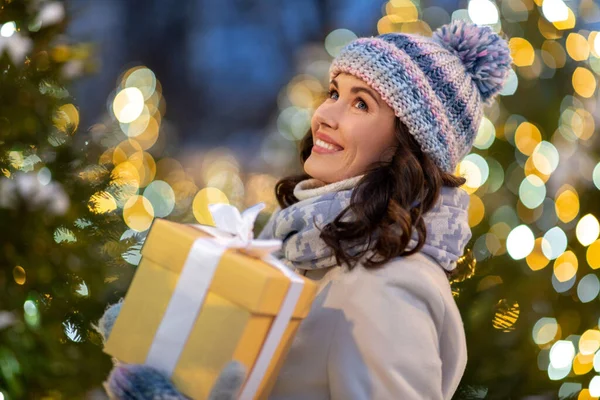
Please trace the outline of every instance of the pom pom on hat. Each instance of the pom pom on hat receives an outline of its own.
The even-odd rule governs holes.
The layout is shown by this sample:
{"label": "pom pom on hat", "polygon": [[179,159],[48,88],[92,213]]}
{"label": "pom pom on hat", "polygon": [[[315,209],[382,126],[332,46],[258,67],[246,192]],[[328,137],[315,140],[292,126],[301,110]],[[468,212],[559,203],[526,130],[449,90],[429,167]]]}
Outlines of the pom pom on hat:
{"label": "pom pom on hat", "polygon": [[511,66],[512,60],[507,42],[487,26],[479,26],[463,20],[456,20],[451,23],[440,27],[433,33],[433,39],[438,41],[442,46],[458,56],[475,83],[485,103],[489,103],[497,93],[501,90]]}

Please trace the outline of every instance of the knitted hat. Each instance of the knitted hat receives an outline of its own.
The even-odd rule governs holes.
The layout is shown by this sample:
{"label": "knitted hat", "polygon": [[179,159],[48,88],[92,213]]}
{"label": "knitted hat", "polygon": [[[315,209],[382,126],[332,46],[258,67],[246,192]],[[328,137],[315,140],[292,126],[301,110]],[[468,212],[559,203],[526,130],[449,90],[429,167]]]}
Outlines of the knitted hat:
{"label": "knitted hat", "polygon": [[343,71],[363,80],[379,93],[382,99],[395,111],[395,115],[404,123],[420,145],[423,152],[428,153],[442,170],[452,173],[461,159],[469,152],[475,139],[483,114],[483,105],[491,103],[504,84],[511,67],[512,60],[507,42],[487,26],[480,26],[461,20],[456,20],[437,29],[431,38],[412,34],[390,33],[368,38],[359,38],[346,45],[332,62],[329,72],[331,80]]}

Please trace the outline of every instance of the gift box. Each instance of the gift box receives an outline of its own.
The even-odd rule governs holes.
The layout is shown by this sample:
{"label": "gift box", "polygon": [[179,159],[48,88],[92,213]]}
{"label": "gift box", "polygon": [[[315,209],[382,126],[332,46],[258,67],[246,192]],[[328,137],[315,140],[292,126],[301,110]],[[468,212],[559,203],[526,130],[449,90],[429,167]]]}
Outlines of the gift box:
{"label": "gift box", "polygon": [[217,226],[180,224],[162,219],[154,220],[142,249],[142,257],[103,351],[124,363],[147,364],[165,372],[183,394],[194,399],[206,399],[220,372],[230,360],[237,360],[245,365],[248,375],[240,393],[240,399],[265,399],[270,392],[300,323],[307,315],[316,293],[315,283],[291,271],[270,253],[281,247],[281,240],[252,240],[252,228],[254,221],[264,204],[260,203],[241,214],[236,208],[225,204],[215,204],[208,206]]}

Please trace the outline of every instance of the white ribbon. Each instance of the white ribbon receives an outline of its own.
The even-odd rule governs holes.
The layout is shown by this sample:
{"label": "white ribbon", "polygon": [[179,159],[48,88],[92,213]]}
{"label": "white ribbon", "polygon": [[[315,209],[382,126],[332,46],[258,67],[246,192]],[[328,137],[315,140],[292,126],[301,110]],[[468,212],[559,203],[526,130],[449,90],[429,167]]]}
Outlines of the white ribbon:
{"label": "white ribbon", "polygon": [[216,226],[192,225],[210,234],[212,238],[199,238],[194,242],[183,267],[172,296],[154,338],[146,359],[146,364],[161,370],[171,376],[175,368],[193,326],[200,311],[217,266],[224,252],[229,248],[235,248],[250,256],[261,259],[279,270],[289,279],[291,284],[253,367],[240,394],[240,399],[249,400],[254,397],[274,354],[287,327],[303,288],[304,282],[270,253],[281,248],[282,240],[253,240],[253,228],[256,217],[266,205],[259,203],[240,213],[238,209],[228,204],[210,204],[209,209]]}

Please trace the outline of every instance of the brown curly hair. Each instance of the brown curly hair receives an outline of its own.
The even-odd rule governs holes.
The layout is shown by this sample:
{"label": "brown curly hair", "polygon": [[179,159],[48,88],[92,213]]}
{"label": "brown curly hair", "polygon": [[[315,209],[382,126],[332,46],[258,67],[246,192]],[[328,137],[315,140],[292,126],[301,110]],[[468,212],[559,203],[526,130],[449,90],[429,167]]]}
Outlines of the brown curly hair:
{"label": "brown curly hair", "polygon": [[[346,264],[351,270],[369,249],[373,249],[380,259],[369,258],[364,263],[364,268],[379,268],[393,257],[410,255],[419,251],[424,245],[427,233],[423,217],[436,203],[442,186],[459,187],[465,183],[466,179],[442,171],[427,154],[423,153],[413,136],[409,134],[407,127],[396,116],[395,133],[398,144],[390,161],[374,163],[358,183],[352,194],[350,204],[330,223],[321,229],[320,238],[334,250],[338,265]],[[298,182],[312,177],[305,173],[282,178],[275,184],[275,194],[279,205],[283,209],[299,201],[293,194],[294,188]],[[302,167],[310,155],[313,144],[312,132],[310,128],[299,144],[300,160]],[[368,240],[369,244],[367,249],[353,256],[345,252],[342,242],[349,243],[360,243]],[[418,245],[411,250],[405,250],[410,240],[413,225],[418,233]],[[350,211],[356,218],[351,221],[342,221],[345,214]],[[375,246],[371,247],[372,235],[375,231],[379,233]],[[449,279],[454,275],[444,270]],[[402,234],[398,234],[399,227]]]}

